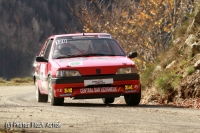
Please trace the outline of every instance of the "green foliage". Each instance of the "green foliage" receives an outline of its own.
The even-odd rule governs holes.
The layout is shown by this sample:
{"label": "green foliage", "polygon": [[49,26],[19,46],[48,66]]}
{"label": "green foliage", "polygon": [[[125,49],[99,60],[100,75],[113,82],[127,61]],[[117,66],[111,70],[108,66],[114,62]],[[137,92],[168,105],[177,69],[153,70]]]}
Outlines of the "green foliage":
{"label": "green foliage", "polygon": [[178,34],[179,36],[184,35],[187,31],[187,27],[189,26],[183,26],[178,29]]}
{"label": "green foliage", "polygon": [[178,75],[174,77],[174,79],[171,84],[172,87],[175,88],[178,86],[180,81],[183,77],[180,75]]}
{"label": "green foliage", "polygon": [[168,71],[163,71],[165,72],[160,73],[160,75],[158,75],[157,79],[155,81],[155,85],[158,90],[161,94],[167,93],[169,89],[172,89],[173,88],[171,83],[174,77],[174,75]]}
{"label": "green foliage", "polygon": [[195,16],[195,12],[191,13],[187,13],[186,15],[190,18],[194,18]]}
{"label": "green foliage", "polygon": [[182,26],[178,28],[177,29],[174,33],[175,38],[176,37],[180,37],[186,34],[187,32],[188,27],[190,24],[190,20],[188,19],[186,20],[183,22],[182,21]]}
{"label": "green foliage", "polygon": [[192,66],[190,66],[187,70],[186,72],[188,76],[189,75],[190,75],[194,73],[195,72],[195,68]]}
{"label": "green foliage", "polygon": [[31,77],[27,77],[25,78],[15,78],[11,79],[11,82],[18,83],[26,83],[33,82],[33,79]]}
{"label": "green foliage", "polygon": [[187,64],[187,60],[183,59],[183,61],[182,59],[180,64],[182,65],[186,65]]}
{"label": "green foliage", "polygon": [[14,78],[10,80],[6,80],[2,78],[0,78],[0,85],[3,86],[19,85],[26,84],[32,84],[33,82],[33,78],[31,77],[27,77],[23,78]]}
{"label": "green foliage", "polygon": [[153,79],[153,72],[155,68],[155,65],[147,65],[147,67],[141,74],[141,80],[142,88],[143,88],[147,87],[149,83],[152,83]]}

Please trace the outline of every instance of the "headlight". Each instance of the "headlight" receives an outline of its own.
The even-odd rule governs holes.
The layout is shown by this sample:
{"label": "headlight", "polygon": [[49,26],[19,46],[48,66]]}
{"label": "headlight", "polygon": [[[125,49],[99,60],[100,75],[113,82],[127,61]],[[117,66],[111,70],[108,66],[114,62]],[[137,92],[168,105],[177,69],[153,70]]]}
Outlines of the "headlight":
{"label": "headlight", "polygon": [[64,77],[77,76],[81,76],[79,72],[75,70],[59,70],[58,72],[57,70],[56,77]]}
{"label": "headlight", "polygon": [[136,67],[127,67],[125,68],[119,68],[116,73],[117,74],[127,74],[134,73],[138,73],[138,71]]}

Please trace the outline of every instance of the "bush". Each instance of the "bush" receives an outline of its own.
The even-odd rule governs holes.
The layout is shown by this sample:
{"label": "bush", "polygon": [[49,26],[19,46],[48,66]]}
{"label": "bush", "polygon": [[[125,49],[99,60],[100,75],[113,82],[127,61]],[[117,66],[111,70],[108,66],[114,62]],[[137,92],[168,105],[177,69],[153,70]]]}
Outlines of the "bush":
{"label": "bush", "polygon": [[174,75],[173,74],[166,71],[164,72],[163,72],[159,75],[158,76],[156,80],[155,81],[155,85],[158,91],[162,94],[166,93],[170,90],[173,89],[172,84],[171,86],[172,79],[173,81]]}
{"label": "bush", "polygon": [[0,83],[6,83],[6,80],[2,78],[0,78]]}
{"label": "bush", "polygon": [[141,73],[141,80],[142,88],[144,88],[148,86],[148,84],[153,82],[153,78],[151,77],[154,75],[152,75],[155,68],[155,66],[153,65],[148,65],[146,69]]}
{"label": "bush", "polygon": [[28,83],[33,81],[34,80],[30,77],[25,77],[27,78],[15,78],[11,79],[12,82],[17,83]]}
{"label": "bush", "polygon": [[195,72],[195,68],[192,66],[188,68],[186,72],[188,76],[189,75],[190,75]]}
{"label": "bush", "polygon": [[174,88],[176,88],[179,84],[180,81],[183,77],[181,75],[177,75],[179,76],[176,76],[172,82],[171,86]]}
{"label": "bush", "polygon": [[179,36],[184,35],[187,31],[188,26],[183,26],[178,29],[178,34]]}

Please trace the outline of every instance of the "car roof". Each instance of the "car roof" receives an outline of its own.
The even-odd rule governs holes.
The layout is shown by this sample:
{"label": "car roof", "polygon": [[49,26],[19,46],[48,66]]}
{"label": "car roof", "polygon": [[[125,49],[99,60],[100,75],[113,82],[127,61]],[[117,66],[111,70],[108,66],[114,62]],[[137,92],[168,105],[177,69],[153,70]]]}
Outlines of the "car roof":
{"label": "car roof", "polygon": [[74,33],[72,34],[62,34],[52,35],[51,38],[54,38],[68,36],[92,36],[103,35],[112,36],[110,34],[106,33]]}

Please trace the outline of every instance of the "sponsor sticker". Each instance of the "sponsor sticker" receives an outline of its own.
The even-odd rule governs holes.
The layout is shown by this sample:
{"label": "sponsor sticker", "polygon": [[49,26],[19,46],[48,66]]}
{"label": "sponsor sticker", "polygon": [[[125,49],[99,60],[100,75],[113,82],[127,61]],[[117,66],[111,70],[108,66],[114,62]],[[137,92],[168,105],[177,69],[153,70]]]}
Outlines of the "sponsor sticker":
{"label": "sponsor sticker", "polygon": [[95,88],[82,88],[80,89],[80,93],[96,93],[109,92],[118,92],[117,87],[99,87]]}
{"label": "sponsor sticker", "polygon": [[62,89],[56,89],[56,92],[62,92]]}
{"label": "sponsor sticker", "polygon": [[68,65],[71,66],[77,66],[82,65],[84,64],[80,61],[72,61],[74,62],[69,62]]}
{"label": "sponsor sticker", "polygon": [[140,87],[138,85],[133,85],[135,86],[132,88],[137,89]]}
{"label": "sponsor sticker", "polygon": [[68,61],[74,62],[87,60],[87,58],[83,57],[79,58],[75,58],[63,59],[59,61],[62,62],[70,62]]}
{"label": "sponsor sticker", "polygon": [[125,93],[132,93],[139,92],[137,90],[126,90]]}
{"label": "sponsor sticker", "polygon": [[113,78],[109,78],[111,79],[96,79],[88,80],[84,80],[84,85],[86,86],[90,85],[94,85],[107,84],[113,84]]}
{"label": "sponsor sticker", "polygon": [[60,94],[61,97],[70,96],[72,96],[72,94],[70,93],[66,94]]}
{"label": "sponsor sticker", "polygon": [[93,57],[92,60],[103,60],[101,61],[106,60],[116,60],[116,58],[103,57]]}

